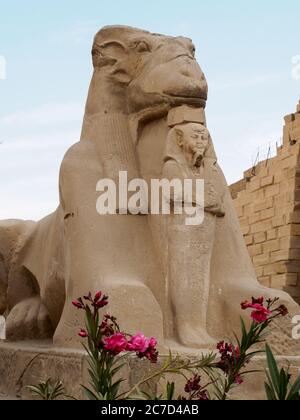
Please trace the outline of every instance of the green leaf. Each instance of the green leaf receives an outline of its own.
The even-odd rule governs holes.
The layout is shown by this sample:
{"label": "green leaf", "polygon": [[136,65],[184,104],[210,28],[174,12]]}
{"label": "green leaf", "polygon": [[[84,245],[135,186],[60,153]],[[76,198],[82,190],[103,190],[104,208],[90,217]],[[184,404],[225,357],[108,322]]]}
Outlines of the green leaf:
{"label": "green leaf", "polygon": [[44,392],[42,392],[44,391],[38,388],[40,387],[34,386],[27,386],[27,389],[29,389],[33,395],[36,395],[40,397],[44,400],[48,399],[47,398]]}
{"label": "green leaf", "polygon": [[89,400],[98,401],[102,399],[100,398],[89,389],[86,387],[82,385],[82,387],[84,390]]}
{"label": "green leaf", "polygon": [[279,399],[282,400],[286,400],[288,383],[289,383],[289,376],[285,373],[284,369],[281,369],[280,373],[279,392]]}
{"label": "green leaf", "polygon": [[298,378],[292,386],[289,393],[287,397],[287,400],[292,400],[297,399],[299,398],[300,386],[300,375]]}
{"label": "green leaf", "polygon": [[144,400],[142,401],[148,400],[152,400],[152,402],[155,398],[152,394],[148,393],[145,391],[136,390],[138,391],[137,392],[133,399],[132,397],[128,400],[133,400],[131,399],[138,400]]}
{"label": "green leaf", "polygon": [[267,361],[271,379],[271,382],[275,390],[278,397],[279,399],[280,395],[280,375],[278,367],[276,361],[270,348],[267,344],[266,349]]}
{"label": "green leaf", "polygon": [[244,371],[239,374],[243,376],[250,374],[256,373],[260,373],[263,371],[261,370],[251,370],[247,371]]}
{"label": "green leaf", "polygon": [[31,385],[26,387],[31,391],[32,395],[36,395],[42,398],[42,400],[55,400],[59,398],[60,397],[64,397],[65,395],[65,391],[61,381],[59,381],[52,383],[51,379],[49,378],[45,381],[41,381],[38,385],[34,386]]}
{"label": "green leaf", "polygon": [[273,390],[269,385],[270,384],[265,383],[265,387],[267,398],[269,401],[273,401],[277,399],[276,398],[275,394]]}
{"label": "green leaf", "polygon": [[239,349],[241,352],[241,343],[238,337],[235,333],[233,333],[237,343]]}
{"label": "green leaf", "polygon": [[168,382],[167,385],[167,399],[168,401],[172,401],[174,397],[175,389],[175,384],[173,381],[172,383]]}
{"label": "green leaf", "polygon": [[115,368],[111,370],[111,373],[112,377],[116,375],[116,374],[127,364],[123,363],[121,364]]}
{"label": "green leaf", "polygon": [[115,400],[117,397],[117,395],[119,391],[120,385],[124,382],[126,381],[124,379],[120,379],[117,381],[111,386],[110,391],[112,399]]}
{"label": "green leaf", "polygon": [[276,392],[273,386],[272,380],[268,371],[266,369],[266,373],[265,371],[268,381],[268,383],[270,387],[276,396]]}

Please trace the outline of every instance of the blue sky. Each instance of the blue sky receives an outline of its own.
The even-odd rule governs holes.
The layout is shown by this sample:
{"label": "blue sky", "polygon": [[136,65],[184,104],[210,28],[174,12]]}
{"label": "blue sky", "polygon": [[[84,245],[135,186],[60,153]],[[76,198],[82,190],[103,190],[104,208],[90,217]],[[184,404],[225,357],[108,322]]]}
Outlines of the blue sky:
{"label": "blue sky", "polygon": [[149,2],[132,0],[96,1],[61,0],[43,1],[0,0],[0,55],[6,58],[6,80],[0,80],[0,193],[1,200],[0,218],[28,218],[37,219],[54,210],[58,203],[58,174],[60,163],[68,147],[79,139],[85,101],[92,71],[90,53],[93,35],[104,25],[115,24],[124,24],[172,35],[184,35],[192,38],[197,48],[197,57],[207,77],[210,89],[207,109],[208,125],[213,137],[219,160],[229,183],[241,178],[243,170],[251,166],[259,146],[263,157],[270,141],[272,146],[280,140],[283,122],[283,116],[294,111],[300,94],[300,81],[292,77],[292,57],[300,55],[300,2],[296,0],[277,1],[265,0],[246,1],[242,0],[153,0]]}

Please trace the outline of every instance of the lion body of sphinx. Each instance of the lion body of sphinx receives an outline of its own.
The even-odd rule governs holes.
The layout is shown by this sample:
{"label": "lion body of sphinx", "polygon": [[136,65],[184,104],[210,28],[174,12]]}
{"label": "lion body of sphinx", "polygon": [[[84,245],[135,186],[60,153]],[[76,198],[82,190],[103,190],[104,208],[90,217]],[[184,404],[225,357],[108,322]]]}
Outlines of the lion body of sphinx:
{"label": "lion body of sphinx", "polygon": [[[66,153],[60,171],[60,204],[56,212],[39,222],[0,222],[0,310],[6,313],[8,339],[21,339],[54,337],[54,343],[64,346],[78,346],[75,329],[82,325],[81,313],[72,308],[71,299],[100,289],[110,296],[110,312],[118,317],[125,331],[133,332],[143,330],[146,335],[155,335],[162,344],[169,340],[188,348],[188,344],[179,339],[176,323],[176,309],[170,298],[170,263],[174,264],[186,244],[179,239],[173,256],[169,254],[168,216],[114,215],[100,216],[96,210],[97,193],[96,186],[100,179],[109,178],[118,182],[119,171],[127,171],[129,179],[140,178],[147,180],[160,178],[169,126],[167,117],[171,110],[178,109],[184,114],[179,123],[196,120],[205,125],[204,110],[207,92],[207,86],[203,73],[194,58],[194,48],[190,40],[162,36],[126,27],[108,27],[99,32],[94,41],[93,56],[95,69],[88,97],[81,140]],[[252,296],[280,297],[293,313],[298,307],[287,294],[262,287],[258,283],[242,235],[226,181],[222,174],[224,189],[224,201],[225,217],[216,220],[210,271],[209,297],[203,303],[207,309],[207,321],[204,327],[212,337],[223,338],[239,326],[240,302]],[[201,347],[200,341],[192,347]]]}

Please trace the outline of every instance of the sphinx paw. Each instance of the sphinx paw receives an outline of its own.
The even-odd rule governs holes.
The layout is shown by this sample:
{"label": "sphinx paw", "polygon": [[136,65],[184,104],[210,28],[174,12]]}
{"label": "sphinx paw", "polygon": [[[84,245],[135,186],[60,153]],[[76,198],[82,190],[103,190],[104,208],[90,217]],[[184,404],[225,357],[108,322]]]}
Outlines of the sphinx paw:
{"label": "sphinx paw", "polygon": [[45,339],[53,336],[53,329],[49,315],[49,314],[45,306],[42,302],[40,297],[36,296],[25,300],[18,303],[10,312],[6,322],[6,333],[7,339],[13,341],[22,340]]}

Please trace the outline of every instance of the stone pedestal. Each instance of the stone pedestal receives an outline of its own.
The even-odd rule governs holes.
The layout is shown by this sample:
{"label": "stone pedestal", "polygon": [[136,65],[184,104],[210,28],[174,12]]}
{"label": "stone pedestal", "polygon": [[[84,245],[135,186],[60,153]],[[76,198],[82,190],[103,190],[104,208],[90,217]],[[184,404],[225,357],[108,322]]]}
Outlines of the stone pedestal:
{"label": "stone pedestal", "polygon": [[[27,385],[36,385],[39,381],[49,379],[62,381],[68,395],[78,399],[83,399],[84,395],[81,388],[81,384],[88,385],[86,354],[82,351],[56,348],[49,342],[8,343],[0,342],[0,399],[33,399],[31,395],[26,388]],[[263,371],[266,365],[265,357],[258,357],[249,366],[250,370],[262,370],[261,373],[250,374],[246,379],[246,383],[235,390],[232,398],[246,400],[265,399],[264,386],[265,375]],[[147,361],[140,361],[135,358],[130,358],[120,374],[126,381],[123,386],[124,391],[135,384],[152,370],[156,368]],[[300,374],[300,357],[277,357],[281,364],[285,366],[290,363],[292,373],[294,377]],[[176,382],[176,394],[183,393],[184,383],[180,377],[167,378]],[[153,388],[157,385],[153,383]]]}

